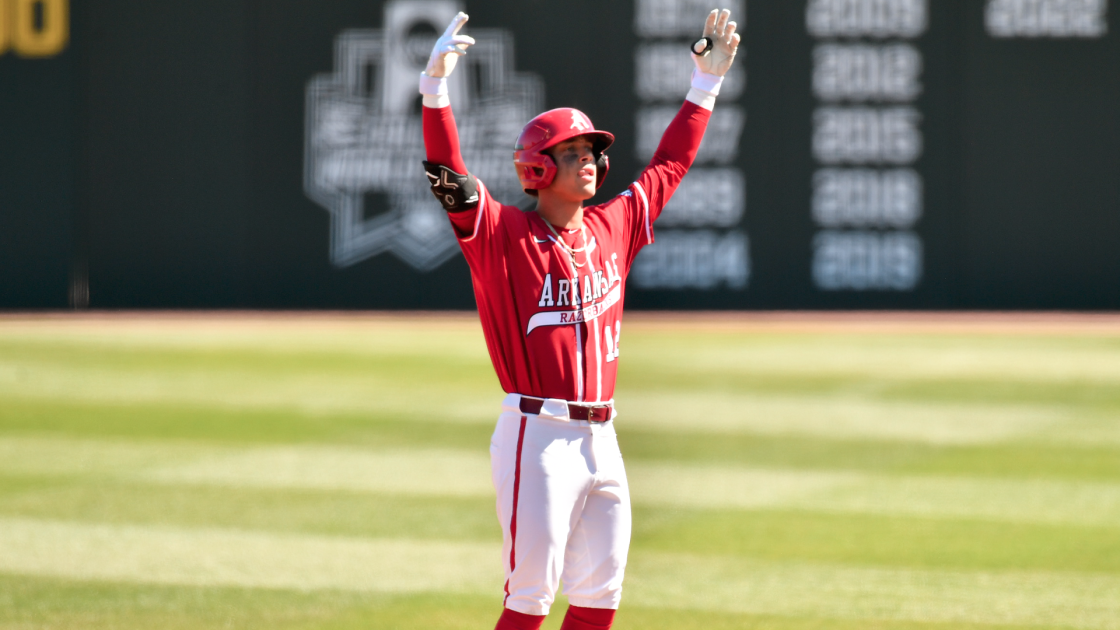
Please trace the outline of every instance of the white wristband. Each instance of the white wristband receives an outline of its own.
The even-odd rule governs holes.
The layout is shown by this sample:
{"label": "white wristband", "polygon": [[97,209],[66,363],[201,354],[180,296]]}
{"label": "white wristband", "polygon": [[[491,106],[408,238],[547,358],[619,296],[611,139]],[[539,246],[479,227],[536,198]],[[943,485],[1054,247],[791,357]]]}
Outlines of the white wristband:
{"label": "white wristband", "polygon": [[439,95],[435,96],[431,95],[422,95],[422,103],[424,107],[435,109],[439,109],[450,106],[451,102],[449,96],[445,94],[446,95]]}
{"label": "white wristband", "polygon": [[[712,112],[716,101],[715,96],[708,92],[703,91],[696,88],[691,88],[686,96],[686,100]],[[426,99],[432,97],[423,97]]]}
{"label": "white wristband", "polygon": [[717,97],[724,77],[702,72],[697,68],[694,67],[691,80],[691,87],[701,91],[706,92]]}
{"label": "white wristband", "polygon": [[434,78],[429,76],[422,72],[420,75],[419,87],[419,91],[422,95],[429,96],[439,96],[448,94],[447,78]]}

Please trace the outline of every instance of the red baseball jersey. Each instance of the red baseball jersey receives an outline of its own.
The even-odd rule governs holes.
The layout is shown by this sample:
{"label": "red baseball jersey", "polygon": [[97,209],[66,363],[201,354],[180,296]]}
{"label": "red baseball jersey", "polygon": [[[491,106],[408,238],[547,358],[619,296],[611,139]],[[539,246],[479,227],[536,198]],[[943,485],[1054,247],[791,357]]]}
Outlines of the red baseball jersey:
{"label": "red baseball jersey", "polygon": [[[505,392],[573,401],[601,402],[612,400],[617,370],[626,278],[637,253],[654,240],[653,224],[693,161],[711,112],[687,100],[665,133],[651,163],[625,191],[605,203],[584,208],[583,229],[567,230],[548,226],[539,214],[503,204],[491,197],[483,181],[479,183],[480,200],[476,209],[449,215],[470,268],[475,296],[491,360]],[[463,174],[467,170],[459,153],[457,132],[450,108],[424,108],[424,133],[428,160]]]}

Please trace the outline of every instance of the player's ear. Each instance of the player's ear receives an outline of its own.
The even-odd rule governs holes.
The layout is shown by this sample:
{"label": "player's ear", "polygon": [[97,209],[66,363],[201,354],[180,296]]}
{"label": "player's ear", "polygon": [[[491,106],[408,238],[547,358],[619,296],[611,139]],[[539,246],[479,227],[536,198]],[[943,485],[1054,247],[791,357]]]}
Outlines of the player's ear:
{"label": "player's ear", "polygon": [[[545,151],[541,152],[542,157],[545,162],[546,167],[557,168],[557,161],[552,154]],[[544,169],[541,169],[542,172],[539,174],[543,174]]]}

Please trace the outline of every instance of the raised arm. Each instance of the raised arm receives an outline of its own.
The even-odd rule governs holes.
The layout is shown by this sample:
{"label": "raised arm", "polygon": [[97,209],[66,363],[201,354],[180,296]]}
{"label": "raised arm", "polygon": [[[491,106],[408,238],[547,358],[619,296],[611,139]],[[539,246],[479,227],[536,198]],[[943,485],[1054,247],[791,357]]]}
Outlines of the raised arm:
{"label": "raised arm", "polygon": [[[738,24],[730,19],[730,10],[724,9],[723,11],[713,10],[706,19],[703,36],[692,45],[692,55],[696,68],[692,85],[688,99],[711,111],[722,79],[730,69],[734,60],[741,38],[737,32]],[[697,74],[703,78],[698,82]]]}
{"label": "raised arm", "polygon": [[696,66],[692,74],[691,87],[681,108],[666,130],[652,159],[635,184],[641,216],[642,229],[636,232],[634,254],[640,247],[653,242],[652,225],[694,161],[713,109],[724,76],[731,67],[741,39],[735,22],[730,20],[730,10],[714,10],[707,16],[702,37],[692,45],[692,57]]}
{"label": "raised arm", "polygon": [[693,72],[690,89],[686,97],[686,102],[665,133],[650,165],[672,162],[687,170],[694,159],[725,75],[732,65],[741,38],[737,32],[737,23],[730,20],[730,10],[714,10],[707,16],[702,37],[692,45],[692,57],[696,67]]}
{"label": "raised arm", "polygon": [[466,54],[466,48],[475,43],[474,38],[458,33],[470,17],[459,11],[435,45],[425,70],[420,76],[419,88],[423,98],[423,131],[427,160],[425,167],[433,193],[448,212],[461,212],[477,206],[478,198],[476,181],[469,175],[461,154],[458,135],[448,93],[447,79],[454,70],[459,57]]}

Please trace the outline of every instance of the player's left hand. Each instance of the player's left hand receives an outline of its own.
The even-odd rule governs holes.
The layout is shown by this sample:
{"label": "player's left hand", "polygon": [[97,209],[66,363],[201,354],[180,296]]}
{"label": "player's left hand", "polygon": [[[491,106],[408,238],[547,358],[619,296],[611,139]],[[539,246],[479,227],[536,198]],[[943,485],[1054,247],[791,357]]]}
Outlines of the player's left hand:
{"label": "player's left hand", "polygon": [[702,49],[705,43],[703,38],[694,44],[692,57],[698,69],[705,73],[720,76],[724,76],[729,70],[732,64],[741,39],[740,35],[736,32],[738,27],[737,23],[730,20],[730,11],[726,9],[721,10],[715,9],[708,16],[705,22],[703,37],[711,40],[712,44],[710,48],[702,54],[696,54],[695,50]]}
{"label": "player's left hand", "polygon": [[459,34],[460,30],[470,17],[466,14],[460,11],[453,19],[436,43],[432,51],[424,73],[428,76],[434,78],[441,78],[449,76],[454,69],[459,57],[466,54],[466,48],[475,43],[474,39],[466,35]]}

